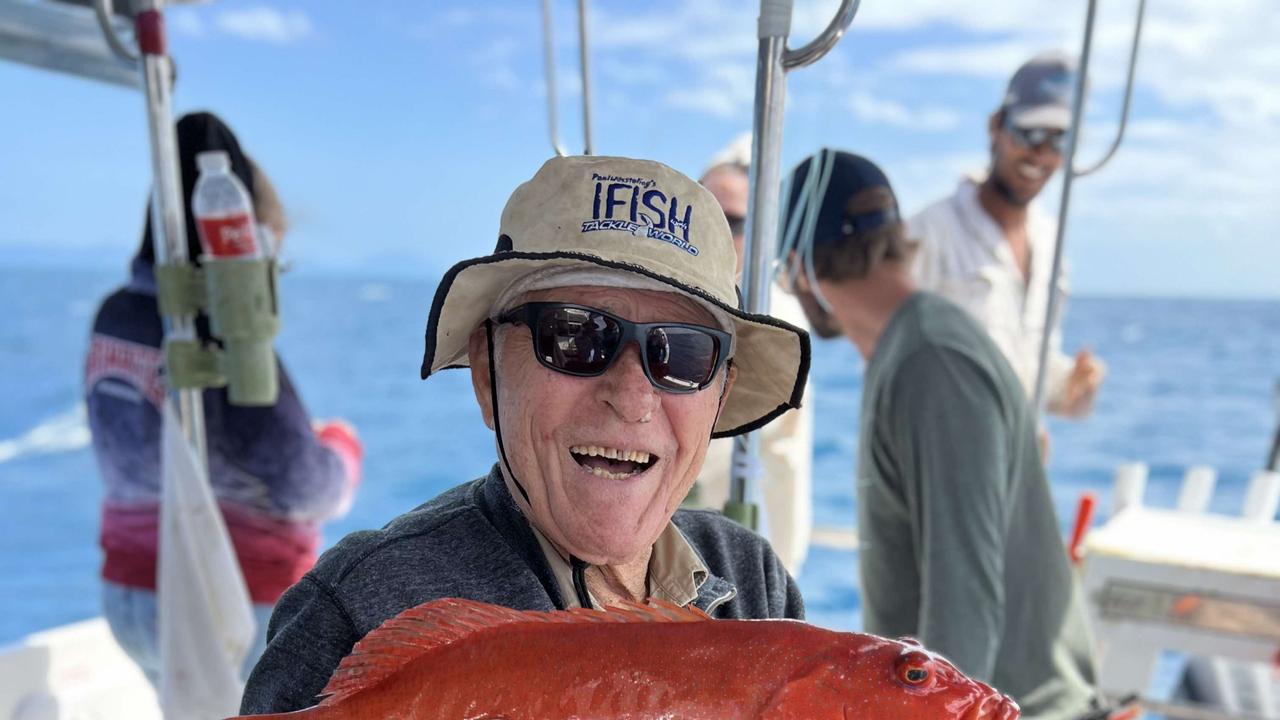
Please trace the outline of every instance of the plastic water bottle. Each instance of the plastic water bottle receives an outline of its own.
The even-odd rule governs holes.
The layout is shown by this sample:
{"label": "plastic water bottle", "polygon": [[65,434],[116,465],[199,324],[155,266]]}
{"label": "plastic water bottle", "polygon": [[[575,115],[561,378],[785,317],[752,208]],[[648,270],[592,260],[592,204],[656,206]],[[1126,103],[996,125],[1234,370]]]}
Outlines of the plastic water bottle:
{"label": "plastic water bottle", "polygon": [[202,246],[206,254],[220,258],[251,258],[262,257],[262,249],[255,232],[256,225],[250,194],[240,180],[231,170],[229,155],[224,151],[209,151],[197,154],[199,175],[194,191],[192,206]]}

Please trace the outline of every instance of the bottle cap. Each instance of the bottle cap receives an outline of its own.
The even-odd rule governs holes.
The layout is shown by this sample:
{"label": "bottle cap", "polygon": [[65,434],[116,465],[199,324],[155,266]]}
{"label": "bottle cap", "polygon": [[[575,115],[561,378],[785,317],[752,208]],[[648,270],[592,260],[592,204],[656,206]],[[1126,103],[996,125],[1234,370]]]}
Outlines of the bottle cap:
{"label": "bottle cap", "polygon": [[228,172],[230,168],[230,159],[227,152],[219,150],[201,152],[197,156],[197,162],[200,173]]}

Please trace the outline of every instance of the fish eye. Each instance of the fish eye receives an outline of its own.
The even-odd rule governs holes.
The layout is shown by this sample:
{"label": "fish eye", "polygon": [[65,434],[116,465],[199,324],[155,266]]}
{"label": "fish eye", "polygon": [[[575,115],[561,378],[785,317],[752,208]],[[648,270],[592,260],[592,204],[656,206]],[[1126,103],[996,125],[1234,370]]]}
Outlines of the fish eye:
{"label": "fish eye", "polygon": [[899,657],[895,666],[895,676],[902,684],[914,689],[924,689],[932,686],[935,676],[933,660],[923,652],[915,651],[910,651]]}

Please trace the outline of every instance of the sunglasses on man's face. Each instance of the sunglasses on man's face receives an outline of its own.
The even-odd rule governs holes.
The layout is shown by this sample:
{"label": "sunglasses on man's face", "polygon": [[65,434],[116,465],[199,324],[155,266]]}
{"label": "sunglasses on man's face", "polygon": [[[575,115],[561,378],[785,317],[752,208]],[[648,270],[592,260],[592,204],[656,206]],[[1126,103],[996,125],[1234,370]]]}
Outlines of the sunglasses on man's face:
{"label": "sunglasses on man's face", "polygon": [[720,330],[686,323],[635,323],[603,311],[588,307],[556,302],[531,302],[510,310],[497,319],[501,323],[526,324],[531,330],[535,355],[543,367],[570,375],[584,377],[600,376],[607,371],[632,341],[637,342],[645,375],[654,388],[670,393],[694,393],[709,385],[724,362],[731,344],[731,335]]}
{"label": "sunglasses on man's face", "polygon": [[1045,128],[1022,128],[1011,126],[1005,128],[1018,145],[1028,150],[1033,150],[1047,145],[1049,149],[1061,155],[1066,143],[1066,132],[1059,129]]}
{"label": "sunglasses on man's face", "polygon": [[737,237],[745,234],[745,228],[746,218],[743,216],[726,214],[726,218],[732,236]]}
{"label": "sunglasses on man's face", "polygon": [[1021,128],[1006,124],[1006,129],[1015,143],[1026,149],[1037,149],[1047,144],[1049,149],[1055,153],[1060,154],[1064,151],[1066,139],[1066,132],[1062,130],[1040,127]]}

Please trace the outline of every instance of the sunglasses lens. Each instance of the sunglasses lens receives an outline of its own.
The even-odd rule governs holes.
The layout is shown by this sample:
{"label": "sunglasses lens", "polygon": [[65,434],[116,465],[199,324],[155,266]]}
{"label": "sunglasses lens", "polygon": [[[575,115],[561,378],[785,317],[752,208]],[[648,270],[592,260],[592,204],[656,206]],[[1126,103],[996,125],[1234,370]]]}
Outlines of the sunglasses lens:
{"label": "sunglasses lens", "polygon": [[1064,147],[1066,135],[1063,131],[1046,128],[1032,127],[1034,128],[1013,128],[1013,135],[1020,145],[1029,149],[1037,148],[1047,143],[1050,149],[1057,153],[1061,153]]}
{"label": "sunglasses lens", "polygon": [[731,215],[726,215],[726,219],[732,236],[737,236],[745,234],[745,226],[746,218],[741,216]]}
{"label": "sunglasses lens", "polygon": [[667,326],[651,328],[646,336],[645,351],[651,381],[657,385],[674,392],[686,392],[696,390],[709,382],[720,354],[719,340],[711,335],[692,328]]}
{"label": "sunglasses lens", "polygon": [[606,369],[619,344],[621,329],[617,323],[603,315],[586,309],[565,307],[549,307],[542,310],[537,320],[535,349],[545,364],[572,374],[588,375],[597,374]]}

